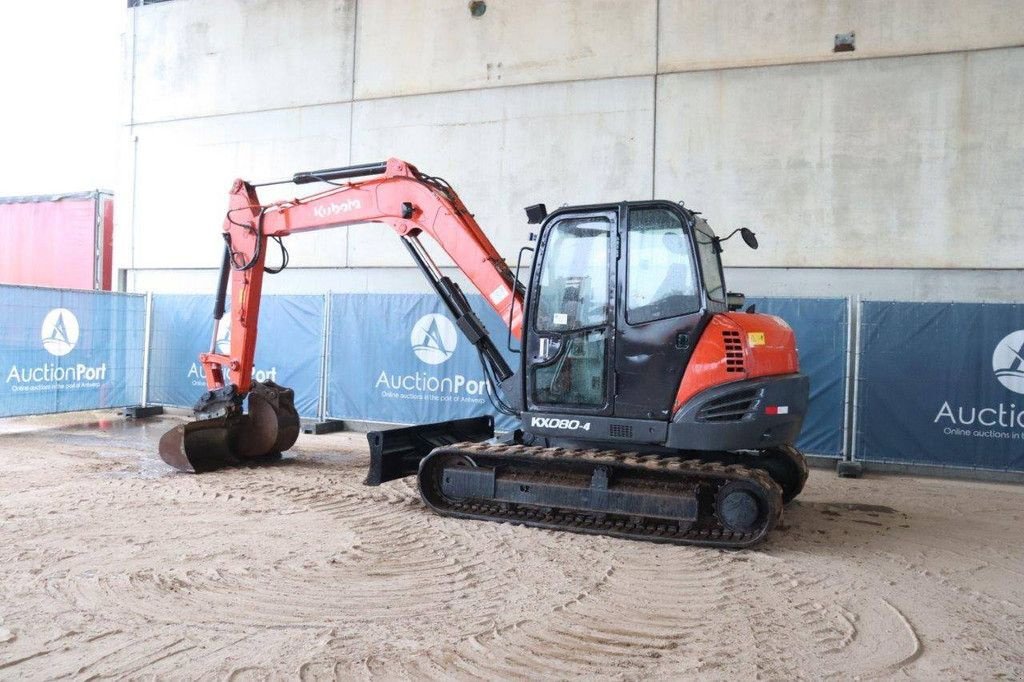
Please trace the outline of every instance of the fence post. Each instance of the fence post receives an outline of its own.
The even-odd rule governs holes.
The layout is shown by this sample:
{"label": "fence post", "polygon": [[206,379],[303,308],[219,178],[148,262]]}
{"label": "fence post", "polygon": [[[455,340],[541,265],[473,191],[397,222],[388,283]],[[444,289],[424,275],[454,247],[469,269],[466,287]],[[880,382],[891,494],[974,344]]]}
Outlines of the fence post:
{"label": "fence post", "polygon": [[141,407],[148,407],[149,376],[150,352],[152,329],[153,297],[151,291],[146,293],[144,338],[142,374]]}
{"label": "fence post", "polygon": [[842,459],[849,460],[852,454],[852,449],[850,444],[851,436],[851,426],[853,407],[852,387],[854,370],[853,345],[855,337],[854,312],[851,298],[846,296],[847,329],[845,355],[844,408],[842,451]]}
{"label": "fence post", "polygon": [[329,345],[331,322],[331,303],[332,295],[330,291],[324,294],[322,335],[319,396],[317,416],[318,421],[324,422],[326,418],[327,383]]}
{"label": "fence post", "polygon": [[850,427],[849,437],[844,445],[848,450],[844,457],[837,465],[837,474],[842,477],[859,477],[863,469],[862,464],[856,460],[855,453],[858,440],[859,416],[858,412],[859,384],[860,378],[859,374],[862,345],[862,314],[863,302],[858,294],[854,300],[856,313],[855,318],[851,315],[850,324],[850,331],[853,340],[848,342],[848,347],[856,347],[853,356],[853,367],[850,383],[852,383],[852,397],[848,412]]}

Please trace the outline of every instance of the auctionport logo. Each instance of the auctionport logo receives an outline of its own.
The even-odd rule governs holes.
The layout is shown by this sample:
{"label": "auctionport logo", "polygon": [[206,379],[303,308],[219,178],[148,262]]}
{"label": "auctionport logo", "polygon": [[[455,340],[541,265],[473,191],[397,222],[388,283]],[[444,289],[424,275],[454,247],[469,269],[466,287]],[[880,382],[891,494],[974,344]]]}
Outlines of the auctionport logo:
{"label": "auctionport logo", "polygon": [[[392,373],[382,368],[374,385],[381,397],[393,399],[473,404],[482,405],[487,392],[487,385],[484,380],[470,378],[463,374],[435,375],[432,370],[415,371],[407,374]],[[416,357],[425,364],[437,366],[443,364],[453,356],[458,342],[458,332],[453,322],[442,314],[431,313],[423,316],[411,327],[410,344]]]}
{"label": "auctionport logo", "polygon": [[992,360],[993,370],[998,381],[1006,388],[1018,394],[1024,394],[1024,330],[1018,330],[1008,335],[996,346]]}
{"label": "auctionport logo", "polygon": [[447,361],[454,353],[457,344],[458,336],[455,326],[448,318],[443,315],[434,313],[425,315],[418,320],[413,326],[410,337],[410,342],[416,355],[422,362],[432,365],[438,365]]}
{"label": "auctionport logo", "polygon": [[229,318],[227,322],[221,322],[220,325],[219,334],[215,344],[216,351],[220,354],[225,355],[229,355],[231,351],[231,334],[230,336],[231,323]]}
{"label": "auctionport logo", "polygon": [[42,344],[45,350],[54,356],[65,356],[73,350],[79,338],[80,328],[76,317],[69,309],[57,308],[52,310],[45,316],[42,324],[41,333]]}
{"label": "auctionport logo", "polygon": [[[67,360],[60,363],[48,362],[35,366],[12,365],[7,373],[5,383],[9,386],[11,391],[45,391],[59,389],[78,389],[99,387],[100,383],[106,381],[106,362],[93,366],[80,362],[71,364]],[[69,309],[57,308],[48,312],[43,319],[40,332],[43,350],[56,357],[68,356],[77,345],[80,335],[80,327],[77,318]]]}
{"label": "auctionport logo", "polygon": [[[1015,403],[1001,402],[982,407],[975,405],[953,405],[948,401],[944,401],[932,423],[945,425],[943,431],[944,435],[967,436],[1024,441],[1024,409]],[[1024,394],[1024,329],[1007,334],[995,347],[992,358],[992,366],[995,377],[1003,387],[1017,394]]]}

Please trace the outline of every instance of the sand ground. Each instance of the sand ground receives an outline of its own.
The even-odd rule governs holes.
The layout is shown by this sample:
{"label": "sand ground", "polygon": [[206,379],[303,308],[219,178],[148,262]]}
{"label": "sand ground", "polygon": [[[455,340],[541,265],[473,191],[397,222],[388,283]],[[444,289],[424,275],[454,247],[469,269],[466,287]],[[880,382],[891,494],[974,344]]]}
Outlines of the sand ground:
{"label": "sand ground", "polygon": [[125,677],[262,679],[279,678],[599,677],[604,678],[1024,678],[1024,487],[881,475],[850,482],[815,469],[803,496],[787,510],[782,528],[759,550],[725,551],[651,544],[441,518],[426,512],[409,480],[370,489],[360,484],[368,456],[363,435],[301,436],[293,460],[269,468],[233,470],[198,476],[169,473],[154,455],[157,438],[175,418],[130,423],[104,412],[0,421],[0,678]]}

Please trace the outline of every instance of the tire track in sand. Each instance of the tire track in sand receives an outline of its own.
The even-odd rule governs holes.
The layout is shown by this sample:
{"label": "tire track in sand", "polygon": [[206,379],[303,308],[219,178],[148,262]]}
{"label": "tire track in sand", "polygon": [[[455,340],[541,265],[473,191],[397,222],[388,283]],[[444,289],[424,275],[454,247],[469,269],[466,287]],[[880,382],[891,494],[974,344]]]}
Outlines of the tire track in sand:
{"label": "tire track in sand", "polygon": [[[220,480],[215,488],[191,476],[155,481],[112,479],[105,483],[106,493],[90,507],[90,513],[103,506],[109,515],[128,510],[137,515],[153,514],[155,525],[165,529],[176,517],[193,521],[162,537],[137,538],[136,545],[168,551],[168,545],[181,547],[179,559],[166,566],[154,566],[146,554],[103,558],[87,553],[63,561],[63,577],[46,579],[45,589],[55,601],[71,601],[82,611],[105,612],[114,622],[178,624],[183,619],[205,627],[338,628],[346,638],[366,642],[367,652],[398,626],[408,638],[431,637],[438,621],[446,622],[446,636],[456,637],[490,628],[516,610],[507,608],[510,600],[522,611],[533,610],[528,575],[543,570],[546,560],[507,546],[511,529],[491,524],[470,532],[461,524],[426,513],[413,486],[402,484],[374,489],[331,477],[317,477],[318,486],[244,477]],[[250,535],[254,524],[267,536],[257,550],[231,538]],[[507,549],[508,561],[496,563],[480,551],[482,546],[498,552]],[[580,575],[559,576],[563,589],[577,588]],[[382,632],[378,641],[365,637],[368,625]],[[193,551],[196,546],[209,547],[205,552]]]}

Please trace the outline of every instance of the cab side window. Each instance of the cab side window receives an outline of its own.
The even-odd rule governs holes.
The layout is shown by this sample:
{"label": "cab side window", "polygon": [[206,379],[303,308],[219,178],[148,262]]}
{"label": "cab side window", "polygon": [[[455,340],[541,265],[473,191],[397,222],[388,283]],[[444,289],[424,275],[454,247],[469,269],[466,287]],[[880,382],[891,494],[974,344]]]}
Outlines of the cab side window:
{"label": "cab side window", "polygon": [[692,250],[681,220],[675,213],[663,208],[634,209],[630,213],[627,235],[627,284],[626,321],[632,325],[695,312],[700,309],[700,298]]}

